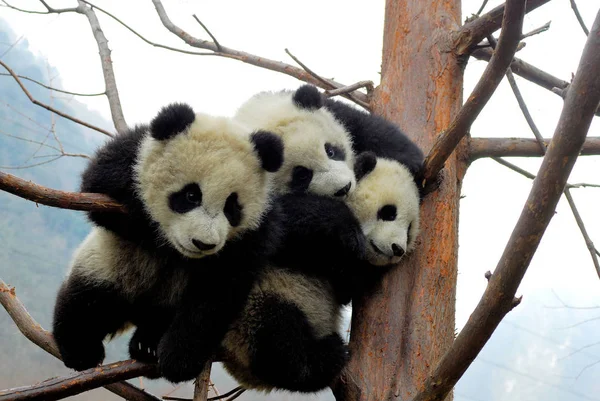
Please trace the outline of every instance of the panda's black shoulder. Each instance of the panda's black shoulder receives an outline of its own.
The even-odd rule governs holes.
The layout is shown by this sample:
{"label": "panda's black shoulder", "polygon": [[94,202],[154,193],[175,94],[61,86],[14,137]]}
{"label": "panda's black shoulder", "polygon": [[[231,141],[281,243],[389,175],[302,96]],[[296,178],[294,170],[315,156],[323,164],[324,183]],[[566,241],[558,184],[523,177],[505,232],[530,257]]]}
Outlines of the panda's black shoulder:
{"label": "panda's black shoulder", "polygon": [[346,129],[351,135],[353,143],[353,149],[357,155],[366,151],[374,152],[376,156],[395,160],[407,167],[414,177],[418,174],[424,162],[424,155],[421,149],[395,124],[379,116],[373,115],[339,101],[328,98],[325,102],[325,106]]}
{"label": "panda's black shoulder", "polygon": [[156,231],[156,224],[149,219],[142,203],[137,196],[134,177],[134,167],[137,161],[140,145],[148,130],[148,125],[139,125],[108,140],[95,154],[82,175],[81,191],[107,195],[125,206],[128,210],[127,214],[108,212],[89,212],[88,217],[95,224],[105,228],[129,240],[135,241],[142,245],[147,243],[149,247],[153,247],[157,244]]}

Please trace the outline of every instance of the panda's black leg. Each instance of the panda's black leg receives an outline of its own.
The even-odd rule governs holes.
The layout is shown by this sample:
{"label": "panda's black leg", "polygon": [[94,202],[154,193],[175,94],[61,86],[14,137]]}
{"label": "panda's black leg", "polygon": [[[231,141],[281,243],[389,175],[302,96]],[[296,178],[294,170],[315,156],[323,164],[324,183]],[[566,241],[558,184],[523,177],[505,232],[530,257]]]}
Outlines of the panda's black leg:
{"label": "panda's black leg", "polygon": [[80,371],[97,366],[103,361],[105,354],[102,342],[106,335],[115,333],[125,325],[128,317],[128,305],[118,292],[108,284],[93,283],[80,277],[71,276],[61,287],[58,294],[53,316],[53,334],[59,349],[62,358],[66,366]]}
{"label": "panda's black leg", "polygon": [[[166,331],[169,325],[172,320],[173,314],[167,311],[161,310],[157,307],[152,309],[152,313],[142,312],[146,313],[134,313],[138,319],[134,320],[137,327],[129,343],[129,353],[131,358],[145,363],[156,364],[158,361],[157,351],[159,342]],[[156,374],[145,376],[149,378],[157,378],[160,376],[157,369]]]}
{"label": "panda's black leg", "polygon": [[294,305],[283,302],[275,297],[266,296],[259,307],[259,313],[261,320],[254,333],[251,349],[251,368],[254,374],[261,380],[275,387],[287,389],[292,391],[309,392],[319,391],[329,385],[341,371],[348,360],[348,354],[347,347],[337,333],[333,333],[321,339],[317,339],[312,328],[305,315]]}

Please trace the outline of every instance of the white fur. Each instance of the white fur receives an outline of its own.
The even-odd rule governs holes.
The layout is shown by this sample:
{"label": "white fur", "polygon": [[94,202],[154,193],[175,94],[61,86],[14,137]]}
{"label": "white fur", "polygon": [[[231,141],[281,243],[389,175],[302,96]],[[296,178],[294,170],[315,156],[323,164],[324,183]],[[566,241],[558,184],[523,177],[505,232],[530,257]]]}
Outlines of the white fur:
{"label": "white fur", "polygon": [[[284,160],[282,168],[275,175],[275,183],[276,191],[283,193],[288,191],[294,166],[302,166],[313,170],[313,179],[308,189],[309,192],[331,196],[351,182],[351,192],[356,184],[353,171],[354,158],[352,150],[350,135],[328,110],[323,107],[317,110],[308,110],[302,109],[295,105],[292,100],[293,92],[287,91],[273,93],[269,92],[260,93],[251,98],[239,108],[234,118],[253,130],[267,130],[280,136],[284,143]],[[328,158],[324,147],[326,142],[344,149],[346,156],[346,161],[335,161]]]}
{"label": "white fur", "polygon": [[[231,119],[203,114],[197,114],[196,119],[185,132],[165,141],[157,141],[149,135],[142,140],[135,169],[135,176],[138,193],[151,217],[159,224],[162,236],[186,257],[197,258],[218,252],[228,240],[247,230],[258,228],[264,211],[268,209],[271,181],[270,174],[262,169],[260,161],[249,138],[249,130]],[[198,183],[202,192],[202,202],[200,207],[183,214],[176,213],[169,208],[169,195],[180,190],[189,183]],[[226,199],[232,192],[237,192],[239,202],[243,208],[241,224],[235,228],[230,225],[223,211]],[[213,250],[200,251],[192,243],[193,238],[208,244],[217,244]]]}
{"label": "white fur", "polygon": [[[407,253],[413,249],[419,230],[419,192],[411,174],[408,169],[396,161],[378,158],[375,169],[360,180],[357,185],[357,189],[348,197],[347,203],[361,223],[362,228],[367,238],[367,256],[370,263],[379,266],[398,263],[401,258],[393,255],[392,244],[396,244],[403,248]],[[395,205],[397,210],[397,218],[393,221],[383,221],[378,219],[377,214],[380,208],[386,205]],[[373,248],[373,244],[386,255],[382,255]],[[410,235],[407,231],[410,225]]]}

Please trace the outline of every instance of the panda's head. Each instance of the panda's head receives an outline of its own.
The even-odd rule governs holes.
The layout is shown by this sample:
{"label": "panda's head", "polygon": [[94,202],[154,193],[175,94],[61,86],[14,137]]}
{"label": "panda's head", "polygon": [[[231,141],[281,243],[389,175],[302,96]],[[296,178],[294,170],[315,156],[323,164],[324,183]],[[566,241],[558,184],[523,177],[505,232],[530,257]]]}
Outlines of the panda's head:
{"label": "panda's head", "polygon": [[268,172],[275,172],[281,167],[283,155],[283,144],[278,136],[264,131],[259,131],[248,136],[248,130],[231,119],[195,113],[187,104],[172,104],[162,109],[152,121],[147,134],[142,140],[135,166],[135,175],[137,194],[151,218],[158,223],[159,235],[184,256],[196,258],[217,253],[227,241],[248,230],[256,229],[269,205],[272,180]]}
{"label": "panda's head", "polygon": [[285,144],[285,154],[283,166],[275,176],[275,187],[279,193],[301,193],[308,192],[328,196],[344,197],[353,191],[356,183],[353,171],[354,156],[352,151],[350,134],[346,130],[323,105],[323,98],[315,86],[305,85],[294,92],[288,91],[259,93],[246,102],[238,110],[234,118],[253,129],[264,129],[279,135]]}
{"label": "panda's head", "polygon": [[389,159],[377,158],[371,152],[365,152],[357,157],[355,169],[357,181],[357,189],[347,198],[347,203],[359,221],[367,241],[367,261],[373,265],[384,266],[398,263],[404,254],[410,252],[414,247],[415,241],[419,231],[419,217],[420,195],[413,176],[406,167],[395,161]]}

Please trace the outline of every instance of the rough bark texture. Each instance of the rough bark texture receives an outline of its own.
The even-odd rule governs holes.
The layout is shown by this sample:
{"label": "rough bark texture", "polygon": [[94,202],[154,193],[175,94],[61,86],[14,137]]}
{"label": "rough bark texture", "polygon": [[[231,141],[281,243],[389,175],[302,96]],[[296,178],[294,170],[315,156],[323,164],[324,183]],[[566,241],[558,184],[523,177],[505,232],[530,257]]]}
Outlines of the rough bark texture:
{"label": "rough bark texture", "polygon": [[[458,216],[460,186],[465,166],[465,148],[462,142],[446,163],[444,179],[439,190],[427,197],[421,207],[422,229],[417,250],[383,281],[380,291],[368,299],[354,300],[351,338],[352,360],[342,380],[343,384],[333,389],[338,400],[368,400],[409,399],[413,397],[439,359],[452,343],[454,337],[455,293],[457,268]],[[374,95],[374,112],[399,124],[427,153],[432,146],[437,134],[447,128],[461,106],[462,88],[462,72],[452,53],[450,32],[458,27],[461,19],[460,0],[410,0],[398,1],[388,0],[386,5],[382,73],[382,81]]]}

